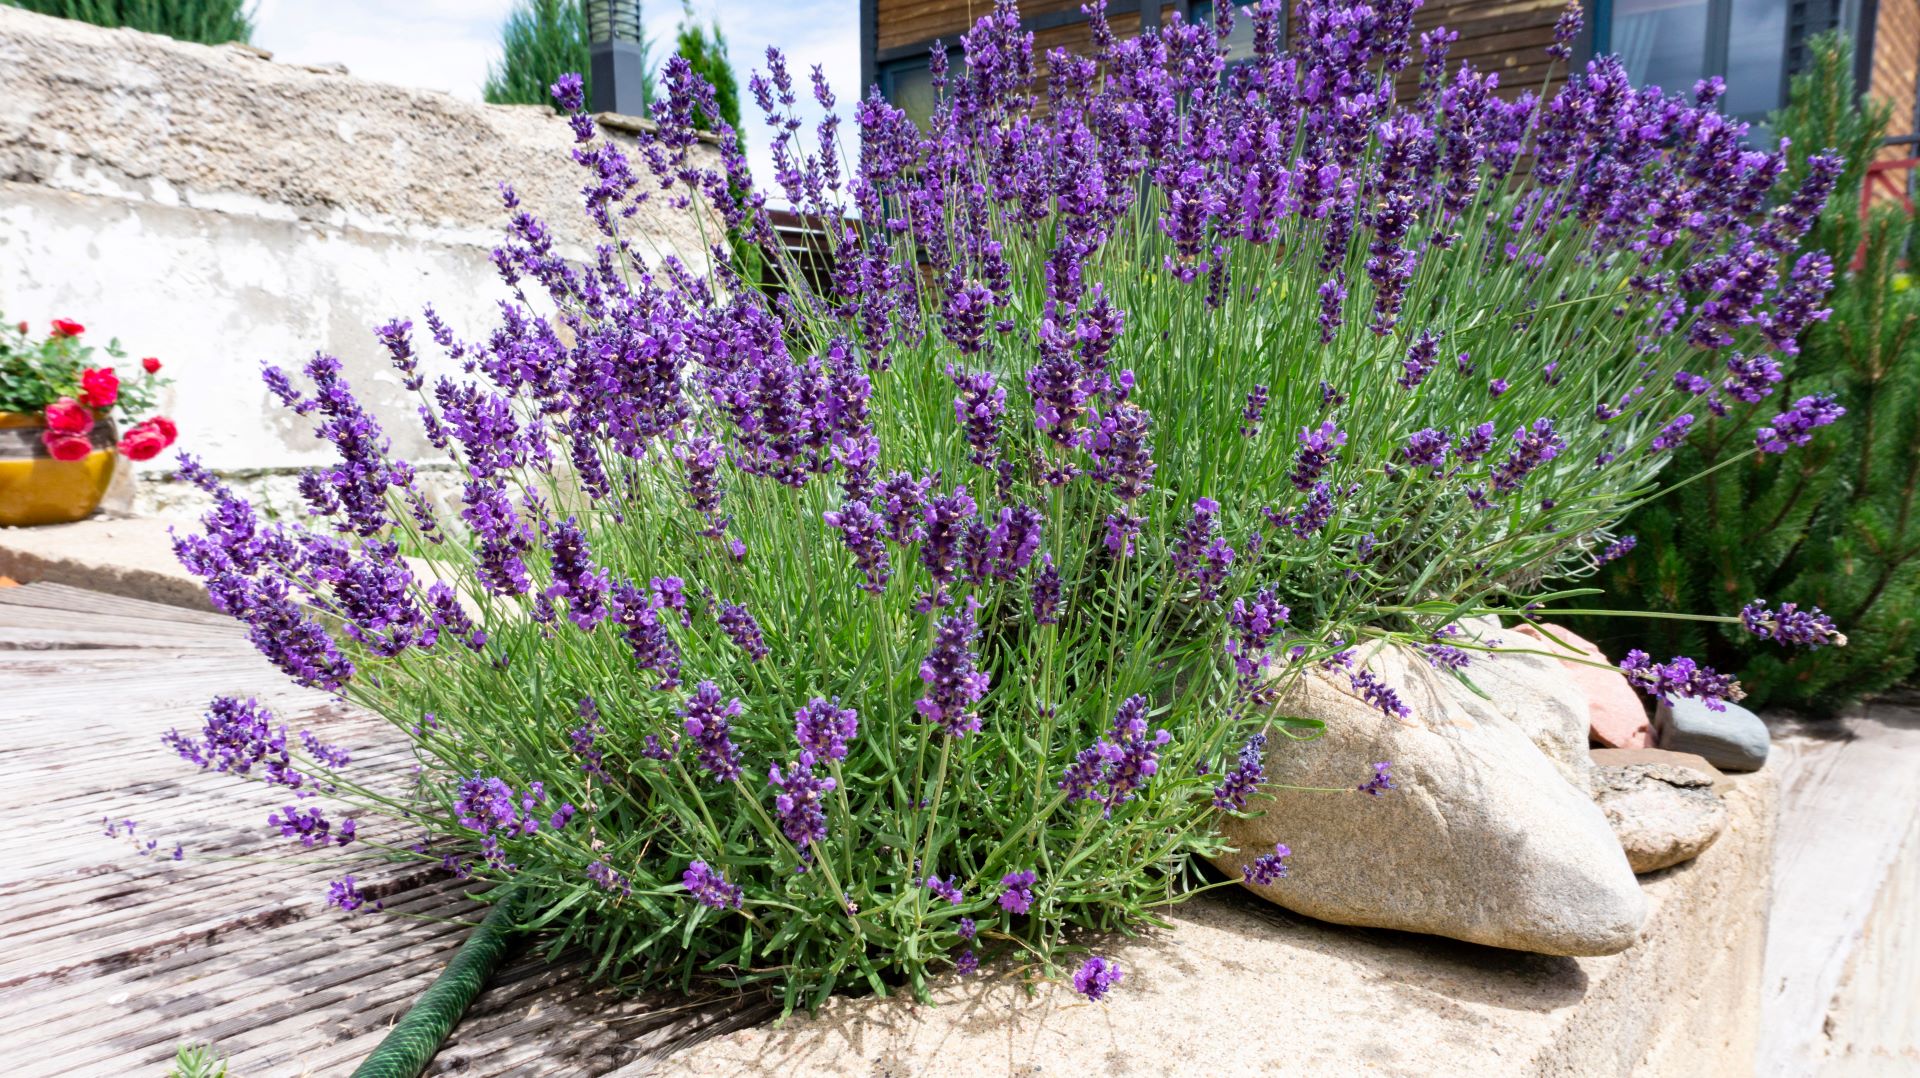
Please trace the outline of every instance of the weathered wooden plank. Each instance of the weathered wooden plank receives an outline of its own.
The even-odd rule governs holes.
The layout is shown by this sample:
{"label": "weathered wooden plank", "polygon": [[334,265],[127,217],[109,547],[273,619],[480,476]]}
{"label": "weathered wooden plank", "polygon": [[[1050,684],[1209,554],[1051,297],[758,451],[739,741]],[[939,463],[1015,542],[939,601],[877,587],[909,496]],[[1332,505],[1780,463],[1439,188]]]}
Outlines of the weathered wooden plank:
{"label": "weathered wooden plank", "polygon": [[[290,687],[227,626],[206,616],[148,603],[36,586],[0,590],[0,629],[27,646],[0,652],[0,806],[10,824],[0,831],[0,1014],[0,1050],[12,1075],[157,1074],[178,1044],[211,1041],[241,1075],[342,1074],[365,1055],[459,947],[478,908],[465,885],[421,864],[390,864],[342,850],[309,853],[266,831],[264,818],[287,797],[222,774],[196,772],[160,743],[167,728],[192,729],[215,693],[258,695],[293,729],[308,728],[353,752],[355,769],[401,784],[412,762],[412,749],[390,725],[319,693]],[[710,1030],[766,1018],[763,1001],[736,997],[694,1000],[666,993],[631,996],[588,982],[578,960],[549,964],[530,952],[491,985],[428,1073],[594,1075],[665,1054]],[[101,832],[101,816],[139,820],[139,835],[186,846],[185,861],[149,860]],[[324,907],[326,881],[350,872],[387,905],[384,912],[350,917]],[[91,646],[27,650],[58,633]]]}

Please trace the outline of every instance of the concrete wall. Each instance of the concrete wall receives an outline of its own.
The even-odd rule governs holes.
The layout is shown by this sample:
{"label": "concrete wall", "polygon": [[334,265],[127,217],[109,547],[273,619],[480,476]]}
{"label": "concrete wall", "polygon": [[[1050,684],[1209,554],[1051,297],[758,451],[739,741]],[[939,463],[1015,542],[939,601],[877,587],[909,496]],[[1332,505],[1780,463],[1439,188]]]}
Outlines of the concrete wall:
{"label": "concrete wall", "polygon": [[[0,6],[0,317],[43,325],[54,316],[79,320],[97,344],[118,336],[133,357],[158,355],[175,381],[162,409],[181,426],[181,447],[264,492],[286,498],[295,468],[322,460],[302,421],[278,409],[256,377],[261,362],[295,366],[319,349],[342,357],[353,383],[378,407],[402,456],[428,459],[412,420],[413,402],[384,361],[370,328],[398,315],[420,320],[421,305],[431,301],[463,338],[485,338],[505,293],[487,258],[505,222],[495,184],[510,180],[528,207],[547,218],[564,251],[584,256],[596,236],[577,210],[581,173],[567,155],[573,139],[565,122],[543,107],[492,106],[273,61],[247,46],[204,47],[126,30],[107,30]],[[706,264],[698,221],[661,203],[648,204],[635,219],[645,250]],[[140,467],[140,507],[164,510],[174,503],[166,456]]]}

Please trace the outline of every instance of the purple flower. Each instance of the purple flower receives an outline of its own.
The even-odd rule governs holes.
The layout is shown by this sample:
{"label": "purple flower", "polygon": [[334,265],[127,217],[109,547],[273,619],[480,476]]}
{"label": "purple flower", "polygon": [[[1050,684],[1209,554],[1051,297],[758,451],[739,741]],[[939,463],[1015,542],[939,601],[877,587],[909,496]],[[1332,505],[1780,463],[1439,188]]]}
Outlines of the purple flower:
{"label": "purple flower", "polygon": [[777,792],[775,799],[775,816],[782,832],[799,850],[802,873],[812,860],[811,844],[825,840],[827,836],[827,825],[822,798],[838,786],[833,778],[814,775],[811,763],[803,759],[792,766],[783,774],[778,765],[769,769],[769,783]]}
{"label": "purple flower", "polygon": [[970,450],[970,460],[980,467],[991,467],[996,459],[1001,420],[1006,410],[1006,389],[997,386],[996,376],[992,371],[970,372],[950,364],[947,369],[948,376],[960,391],[953,404],[956,420],[960,425]]}
{"label": "purple flower", "polygon": [[1062,593],[1061,579],[1050,555],[1042,555],[1040,568],[1034,574],[1031,593],[1032,608],[1036,624],[1043,625],[1058,623]]}
{"label": "purple flower", "polygon": [[747,654],[750,661],[758,661],[767,657],[770,652],[757,621],[743,604],[723,603],[719,605],[718,620],[722,628],[735,645]]}
{"label": "purple flower", "polygon": [[1740,614],[1741,624],[1748,632],[1762,640],[1769,640],[1785,645],[1796,645],[1814,650],[1822,646],[1846,646],[1847,638],[1838,631],[1833,621],[1816,606],[1803,611],[1793,602],[1782,603],[1777,610],[1771,610],[1765,601],[1757,599],[1744,606]]}
{"label": "purple flower", "polygon": [[1699,665],[1689,658],[1678,657],[1664,664],[1654,663],[1644,651],[1634,649],[1618,664],[1629,682],[1648,695],[1670,703],[1676,696],[1697,699],[1711,710],[1724,711],[1727,702],[1740,700],[1744,695],[1735,679]]}
{"label": "purple flower", "polygon": [[1381,796],[1387,791],[1397,788],[1392,780],[1391,769],[1392,765],[1390,761],[1383,761],[1372,764],[1374,774],[1365,782],[1356,787],[1357,791],[1376,797]]}
{"label": "purple flower", "polygon": [[1100,1001],[1124,978],[1124,971],[1118,964],[1098,956],[1090,956],[1072,978],[1074,990],[1091,1001]]}
{"label": "purple flower", "polygon": [[1402,388],[1410,391],[1417,388],[1437,366],[1439,341],[1430,331],[1423,331],[1408,349],[1398,383]]}
{"label": "purple flower", "polygon": [[859,727],[855,709],[840,709],[838,696],[830,700],[817,696],[797,711],[795,717],[795,736],[802,750],[799,761],[809,767],[819,759],[845,760],[848,750],[848,742],[856,736]]}
{"label": "purple flower", "polygon": [[1509,388],[1509,384],[1505,379],[1495,378],[1489,382],[1488,391],[1490,396],[1496,399],[1503,395]]}
{"label": "purple flower", "polygon": [[1597,564],[1606,564],[1622,557],[1633,549],[1637,544],[1637,536],[1628,535],[1623,537],[1606,547],[1596,558]]}
{"label": "purple flower", "polygon": [[1266,664],[1268,648],[1272,637],[1291,616],[1291,610],[1278,600],[1279,592],[1275,586],[1267,586],[1259,590],[1250,601],[1244,597],[1235,600],[1227,619],[1230,634],[1226,646],[1227,653],[1233,658],[1237,672],[1244,683],[1252,683]]}
{"label": "purple flower", "polygon": [[742,901],[742,892],[740,888],[728,882],[723,872],[709,867],[704,861],[694,860],[682,874],[682,883],[692,897],[703,905],[715,909],[738,908]]}
{"label": "purple flower", "polygon": [[655,687],[663,691],[669,691],[679,686],[681,652],[673,639],[662,616],[663,602],[660,592],[643,592],[632,584],[624,582],[613,588],[611,606],[614,621],[630,649],[638,669],[655,671],[661,675]]}
{"label": "purple flower", "polygon": [[1290,848],[1283,844],[1275,844],[1272,851],[1261,855],[1242,867],[1243,879],[1247,884],[1255,886],[1268,886],[1289,875],[1289,869],[1284,860],[1291,854]]}
{"label": "purple flower", "polygon": [[272,724],[272,714],[256,700],[221,696],[211,700],[200,736],[197,740],[172,729],[162,739],[184,759],[204,769],[247,776],[257,764],[262,768],[264,782],[300,790],[308,777],[292,767],[287,745],[286,726]]}
{"label": "purple flower", "polygon": [[1288,477],[1294,487],[1303,492],[1312,490],[1316,481],[1339,457],[1337,450],[1345,445],[1348,436],[1331,420],[1327,420],[1318,429],[1302,428],[1298,436],[1301,446],[1293,468]]}
{"label": "purple flower", "polygon": [[563,598],[567,601],[570,619],[582,630],[591,630],[609,615],[608,595],[610,581],[607,573],[592,563],[585,536],[572,516],[554,528],[550,541],[552,583],[543,594],[550,600]]}
{"label": "purple flower", "polygon": [[1690,414],[1682,414],[1668,423],[1655,435],[1650,444],[1649,452],[1669,451],[1681,445],[1686,441],[1690,428],[1694,422],[1694,416]]}
{"label": "purple flower", "polygon": [[1353,689],[1358,694],[1369,704],[1390,717],[1405,717],[1411,714],[1411,710],[1398,696],[1396,691],[1376,675],[1365,669],[1350,670],[1348,676]]}
{"label": "purple flower", "polygon": [[720,783],[738,779],[741,773],[739,750],[730,737],[730,720],[739,716],[744,710],[739,699],[733,698],[723,702],[718,687],[711,681],[702,681],[680,710],[685,734],[697,745],[699,766],[707,771]]}
{"label": "purple flower", "polygon": [[1149,490],[1156,466],[1152,458],[1151,417],[1146,411],[1123,400],[1101,414],[1095,427],[1084,435],[1084,443],[1094,462],[1091,473],[1095,481],[1108,484],[1123,501],[1135,501]]}
{"label": "purple flower", "polygon": [[927,691],[914,705],[924,719],[935,724],[951,737],[961,738],[980,729],[982,719],[972,708],[987,692],[991,683],[990,674],[976,668],[972,643],[976,630],[975,613],[978,603],[969,597],[964,608],[942,616],[938,621],[933,648],[920,666],[919,673]]}
{"label": "purple flower", "polygon": [[1566,444],[1555,431],[1553,421],[1543,418],[1535,422],[1531,428],[1518,428],[1514,434],[1515,447],[1504,462],[1493,470],[1493,486],[1496,491],[1507,493],[1517,490],[1530,473],[1555,458]]}
{"label": "purple flower", "polygon": [[1435,643],[1423,645],[1421,650],[1430,666],[1439,670],[1465,670],[1471,663],[1471,657],[1465,650],[1450,644]]}
{"label": "purple flower", "polygon": [[588,865],[585,871],[586,878],[604,891],[616,892],[624,896],[631,894],[631,882],[624,874],[616,870],[602,860],[595,860]]}
{"label": "purple flower", "polygon": [[1492,449],[1496,429],[1494,423],[1488,422],[1479,425],[1466,437],[1460,440],[1454,448],[1454,454],[1461,462],[1470,464],[1478,462]]}
{"label": "purple flower", "polygon": [[1409,466],[1417,470],[1424,470],[1433,478],[1438,478],[1444,472],[1446,455],[1451,439],[1447,431],[1435,428],[1427,428],[1413,434],[1401,449],[1400,455]]}
{"label": "purple flower", "polygon": [[955,961],[955,971],[958,975],[965,976],[970,975],[977,971],[979,964],[979,960],[975,951],[971,949],[963,950]]}
{"label": "purple flower", "polygon": [[1129,557],[1134,551],[1134,541],[1138,537],[1145,522],[1144,518],[1123,509],[1107,516],[1104,521],[1106,528],[1104,544],[1115,557]]}
{"label": "purple flower", "polygon": [[1242,412],[1242,421],[1240,432],[1244,437],[1253,438],[1259,434],[1265,408],[1269,399],[1269,388],[1263,384],[1256,384],[1248,394]]}
{"label": "purple flower", "polygon": [[1846,410],[1835,402],[1831,395],[1802,396],[1789,411],[1776,415],[1769,425],[1761,427],[1756,433],[1755,443],[1763,453],[1785,453],[1789,447],[1806,445],[1811,439],[1813,430],[1832,423],[1846,414]]}
{"label": "purple flower", "polygon": [[569,72],[560,76],[550,88],[550,94],[558,105],[567,112],[582,112],[585,107],[584,80],[579,73]]}
{"label": "purple flower", "polygon": [[925,887],[935,895],[952,905],[960,905],[964,900],[964,894],[955,877],[950,877],[944,880],[930,874],[923,882]]}
{"label": "purple flower", "polygon": [[303,813],[290,804],[269,815],[268,824],[278,829],[282,837],[297,838],[305,849],[330,843],[344,847],[356,837],[356,826],[353,820],[343,821],[337,835],[322,809],[316,806],[310,807]]}
{"label": "purple flower", "polygon": [[1135,791],[1143,787],[1158,769],[1157,751],[1172,739],[1166,730],[1156,730],[1149,738],[1147,721],[1148,704],[1146,696],[1136,694],[1124,700],[1114,715],[1108,736],[1081,750],[1065,772],[1058,786],[1067,791],[1069,801],[1094,800],[1102,803],[1103,815],[1110,817],[1115,808],[1133,798]]}
{"label": "purple flower", "polygon": [[824,522],[841,533],[842,540],[854,556],[855,562],[866,580],[857,587],[876,595],[883,593],[891,572],[889,555],[885,546],[884,521],[863,502],[854,501],[822,514]]}
{"label": "purple flower", "polygon": [[1726,365],[1729,375],[1722,383],[1722,391],[1728,395],[1747,403],[1756,403],[1773,393],[1773,386],[1785,379],[1778,363],[1765,353],[1750,357],[1735,352],[1727,361]]}
{"label": "purple flower", "polygon": [[1236,765],[1223,776],[1221,783],[1214,788],[1212,802],[1216,808],[1233,811],[1244,811],[1249,798],[1254,795],[1265,778],[1264,761],[1267,738],[1264,733],[1254,733],[1239,751]]}
{"label": "purple flower", "polygon": [[[357,911],[369,906],[369,900],[358,887],[354,876],[348,875],[330,882],[327,895],[327,905],[349,913]],[[370,908],[377,910],[383,908],[383,902],[373,901]]]}
{"label": "purple flower", "polygon": [[1021,870],[1004,875],[1000,881],[1005,889],[998,899],[998,903],[1001,908],[1016,914],[1024,914],[1029,912],[1033,899],[1032,889],[1037,879],[1037,874],[1032,870]]}
{"label": "purple flower", "polygon": [[1217,534],[1219,504],[1208,497],[1196,499],[1190,520],[1183,528],[1173,547],[1171,562],[1176,574],[1199,585],[1202,601],[1209,601],[1216,597],[1230,570],[1235,554],[1233,547]]}
{"label": "purple flower", "polygon": [[578,711],[583,721],[582,725],[569,732],[569,737],[574,754],[581,759],[581,770],[586,774],[605,781],[609,778],[603,767],[604,758],[602,752],[597,746],[597,738],[606,731],[600,722],[597,705],[591,697],[585,697],[579,702]]}

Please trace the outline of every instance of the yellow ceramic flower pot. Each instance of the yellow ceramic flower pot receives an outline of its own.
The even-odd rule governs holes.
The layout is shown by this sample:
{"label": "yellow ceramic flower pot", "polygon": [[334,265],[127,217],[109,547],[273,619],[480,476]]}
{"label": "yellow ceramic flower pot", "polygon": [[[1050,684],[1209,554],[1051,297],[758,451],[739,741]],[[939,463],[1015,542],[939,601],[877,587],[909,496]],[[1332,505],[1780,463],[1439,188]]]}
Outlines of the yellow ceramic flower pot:
{"label": "yellow ceramic flower pot", "polygon": [[110,419],[98,418],[88,437],[94,451],[78,461],[54,460],[41,440],[45,427],[42,415],[0,411],[0,526],[29,526],[75,522],[95,512],[112,478],[117,454],[114,449],[118,437]]}

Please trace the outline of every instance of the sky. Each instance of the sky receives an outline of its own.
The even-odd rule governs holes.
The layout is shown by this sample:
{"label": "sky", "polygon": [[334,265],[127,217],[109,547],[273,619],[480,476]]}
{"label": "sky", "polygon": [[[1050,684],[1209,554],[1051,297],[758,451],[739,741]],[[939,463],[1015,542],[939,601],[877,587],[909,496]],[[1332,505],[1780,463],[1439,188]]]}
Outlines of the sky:
{"label": "sky", "polygon": [[[478,101],[489,65],[499,59],[499,30],[514,0],[258,0],[253,43],[274,53],[276,60],[297,63],[341,62],[357,77],[438,90]],[[850,128],[850,107],[859,91],[858,0],[695,0],[692,13],[701,21],[717,20],[727,39],[739,82],[751,163],[762,184],[772,173],[767,143],[746,85],[751,71],[763,67],[766,48],[775,44],[784,51],[801,91],[802,118],[812,122],[821,114],[804,88],[812,65],[821,65],[840,103],[837,110]],[[656,61],[668,55],[683,13],[679,2],[643,0],[643,15]]]}

